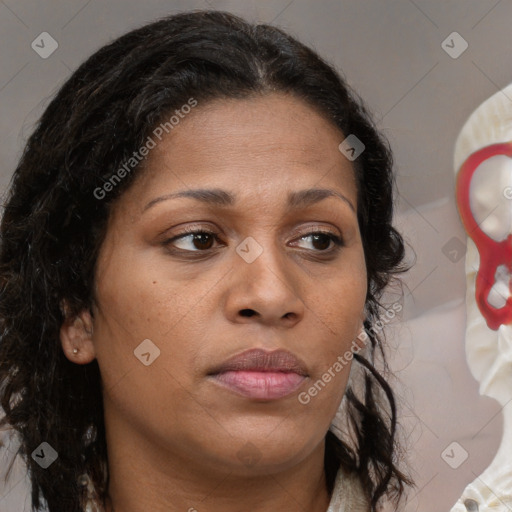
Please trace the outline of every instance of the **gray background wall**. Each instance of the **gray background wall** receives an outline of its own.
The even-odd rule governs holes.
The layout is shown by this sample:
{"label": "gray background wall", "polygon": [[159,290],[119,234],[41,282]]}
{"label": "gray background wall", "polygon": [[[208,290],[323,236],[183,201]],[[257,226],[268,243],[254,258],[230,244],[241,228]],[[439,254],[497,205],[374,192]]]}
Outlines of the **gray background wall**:
{"label": "gray background wall", "polygon": [[[464,244],[465,238],[454,204],[453,143],[466,118],[481,102],[512,81],[512,2],[489,0],[352,0],[282,0],[237,2],[226,0],[183,1],[59,0],[0,0],[0,189],[4,192],[28,134],[51,96],[82,61],[101,46],[125,32],[155,18],[186,9],[207,8],[228,10],[250,19],[278,24],[332,62],[366,101],[395,151],[399,195],[397,224],[417,252],[417,264],[405,278],[406,290],[404,320],[389,335],[391,360],[401,388],[402,421],[409,446],[410,460],[418,485],[405,508],[409,511],[448,511],[466,485],[489,464],[498,445],[502,426],[498,403],[478,395],[478,387],[466,366],[464,351],[464,257],[453,263],[445,254],[445,245],[455,237]],[[444,449],[455,440],[469,452],[469,458],[457,469],[450,468],[440,456]],[[15,504],[26,491],[21,476],[3,491],[0,510],[20,510]],[[32,40],[46,31],[58,42],[58,49],[45,60],[31,48]],[[458,32],[469,46],[458,58],[451,58],[441,44],[454,31]]]}

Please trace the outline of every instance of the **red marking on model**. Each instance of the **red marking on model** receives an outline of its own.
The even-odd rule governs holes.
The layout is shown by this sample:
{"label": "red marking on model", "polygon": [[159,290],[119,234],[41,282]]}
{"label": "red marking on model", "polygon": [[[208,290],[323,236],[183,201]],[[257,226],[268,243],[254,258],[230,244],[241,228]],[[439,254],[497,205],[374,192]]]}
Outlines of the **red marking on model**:
{"label": "red marking on model", "polygon": [[494,240],[481,230],[474,217],[470,207],[470,183],[476,170],[482,162],[494,156],[503,155],[512,158],[512,143],[502,143],[488,146],[470,155],[461,167],[457,177],[456,186],[456,199],[463,224],[469,237],[476,243],[480,256],[480,267],[477,274],[475,296],[478,306],[490,329],[497,330],[499,326],[512,323],[512,297],[508,298],[505,305],[500,308],[496,308],[489,304],[487,298],[491,289],[495,282],[495,274],[498,266],[504,265],[512,275],[512,233],[506,239],[500,242]]}

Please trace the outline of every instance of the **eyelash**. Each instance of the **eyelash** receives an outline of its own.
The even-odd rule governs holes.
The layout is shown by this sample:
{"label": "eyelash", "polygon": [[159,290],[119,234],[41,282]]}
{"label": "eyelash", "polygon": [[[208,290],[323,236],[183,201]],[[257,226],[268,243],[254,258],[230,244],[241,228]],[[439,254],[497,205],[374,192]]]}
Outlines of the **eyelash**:
{"label": "eyelash", "polygon": [[[338,236],[329,231],[318,230],[306,233],[299,237],[300,240],[316,235],[323,235],[328,237],[335,245],[329,249],[323,250],[314,250],[314,252],[321,254],[332,254],[337,253],[342,246],[344,246],[344,240]],[[205,229],[199,229],[189,228],[179,235],[163,241],[161,244],[167,248],[174,242],[181,239],[194,235],[206,234],[214,237],[215,241],[220,242],[217,231],[216,232]],[[211,248],[204,250],[197,250],[193,251],[184,249],[173,249],[173,252],[184,253],[206,253],[215,249]]]}

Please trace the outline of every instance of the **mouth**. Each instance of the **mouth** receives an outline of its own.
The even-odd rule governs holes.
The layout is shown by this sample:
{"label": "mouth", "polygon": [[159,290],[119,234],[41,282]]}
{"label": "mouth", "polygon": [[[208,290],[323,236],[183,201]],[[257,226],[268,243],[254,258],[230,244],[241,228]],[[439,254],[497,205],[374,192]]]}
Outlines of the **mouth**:
{"label": "mouth", "polygon": [[286,397],[296,391],[308,377],[306,365],[299,359],[289,352],[284,350],[279,350],[268,352],[262,349],[251,349],[229,359],[209,372],[208,376],[215,383],[241,396],[258,400],[274,400]]}

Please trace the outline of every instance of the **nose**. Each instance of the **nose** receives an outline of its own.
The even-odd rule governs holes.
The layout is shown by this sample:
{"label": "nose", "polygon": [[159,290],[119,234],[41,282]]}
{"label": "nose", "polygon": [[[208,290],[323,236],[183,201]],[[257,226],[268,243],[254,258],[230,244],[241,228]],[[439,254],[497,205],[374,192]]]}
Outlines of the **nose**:
{"label": "nose", "polygon": [[229,280],[227,298],[225,306],[228,319],[235,323],[257,323],[274,327],[292,327],[304,317],[306,307],[302,298],[307,289],[307,278],[298,266],[290,266],[289,257],[270,240],[264,242],[260,236],[257,243],[262,249],[261,253],[253,261],[249,258],[244,259],[243,251],[234,255],[233,268],[227,277]]}

